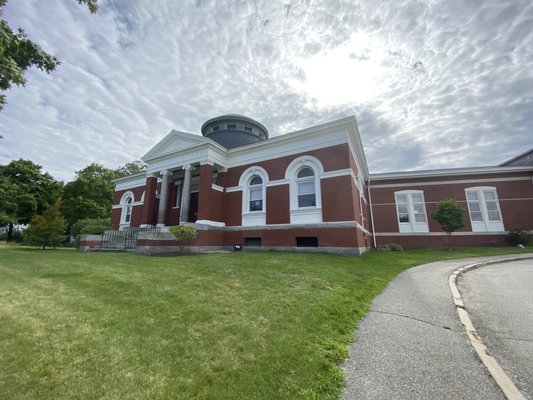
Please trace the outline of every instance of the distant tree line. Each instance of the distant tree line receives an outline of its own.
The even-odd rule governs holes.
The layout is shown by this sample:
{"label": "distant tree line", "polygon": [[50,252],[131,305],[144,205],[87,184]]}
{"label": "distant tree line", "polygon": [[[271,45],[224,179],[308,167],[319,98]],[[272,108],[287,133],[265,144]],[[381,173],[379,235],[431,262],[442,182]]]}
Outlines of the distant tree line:
{"label": "distant tree line", "polygon": [[[110,219],[114,190],[113,179],[140,172],[146,170],[146,165],[140,161],[134,161],[126,164],[116,169],[109,169],[97,163],[92,163],[76,173],[74,180],[65,184],[56,180],[49,174],[43,171],[41,166],[29,160],[20,159],[11,161],[8,165],[0,165],[0,227],[8,225],[7,241],[12,240],[14,224],[35,224],[36,220],[40,224],[54,220],[55,232],[63,226],[61,234],[55,235],[59,238],[71,229],[77,221],[87,219]],[[56,223],[57,218],[63,219],[63,225]],[[38,232],[46,232],[45,228]]]}

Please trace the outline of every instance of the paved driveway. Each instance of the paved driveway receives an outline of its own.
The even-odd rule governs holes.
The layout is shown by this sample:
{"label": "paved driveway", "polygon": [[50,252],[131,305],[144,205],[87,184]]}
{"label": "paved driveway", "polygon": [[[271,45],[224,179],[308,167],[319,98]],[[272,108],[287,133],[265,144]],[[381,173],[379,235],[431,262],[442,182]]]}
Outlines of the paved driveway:
{"label": "paved driveway", "polygon": [[356,334],[356,341],[350,348],[350,355],[344,367],[347,383],[342,400],[385,399],[471,399],[488,400],[505,398],[475,354],[459,321],[448,285],[448,277],[456,268],[481,260],[496,259],[505,257],[476,258],[432,263],[410,269],[400,274],[374,302],[370,312],[363,320]]}
{"label": "paved driveway", "polygon": [[488,265],[465,274],[459,281],[459,288],[463,296],[463,300],[478,333],[483,339],[488,349],[522,393],[533,400],[533,259],[523,261]]}

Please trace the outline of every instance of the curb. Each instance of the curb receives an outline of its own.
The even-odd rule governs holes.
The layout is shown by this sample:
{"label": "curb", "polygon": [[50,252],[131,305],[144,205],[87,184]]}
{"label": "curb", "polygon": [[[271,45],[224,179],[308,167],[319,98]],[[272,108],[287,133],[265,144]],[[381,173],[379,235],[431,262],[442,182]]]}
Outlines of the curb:
{"label": "curb", "polygon": [[533,257],[530,255],[523,257],[515,257],[491,260],[469,264],[455,270],[449,277],[448,282],[455,306],[461,323],[465,328],[469,341],[483,364],[487,369],[508,400],[527,400],[524,396],[518,389],[505,372],[493,356],[489,352],[475,328],[466,309],[461,295],[458,289],[457,284],[458,278],[463,274],[469,271],[486,265],[532,259]]}

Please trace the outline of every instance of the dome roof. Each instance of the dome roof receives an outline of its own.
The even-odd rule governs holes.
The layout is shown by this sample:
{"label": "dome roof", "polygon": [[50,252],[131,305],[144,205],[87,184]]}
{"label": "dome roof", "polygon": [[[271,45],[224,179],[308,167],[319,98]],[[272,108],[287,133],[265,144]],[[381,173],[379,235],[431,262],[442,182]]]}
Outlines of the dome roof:
{"label": "dome roof", "polygon": [[269,136],[268,131],[264,125],[254,120],[243,115],[235,114],[226,114],[210,119],[203,124],[201,128],[202,135],[211,139],[229,149],[267,140]]}

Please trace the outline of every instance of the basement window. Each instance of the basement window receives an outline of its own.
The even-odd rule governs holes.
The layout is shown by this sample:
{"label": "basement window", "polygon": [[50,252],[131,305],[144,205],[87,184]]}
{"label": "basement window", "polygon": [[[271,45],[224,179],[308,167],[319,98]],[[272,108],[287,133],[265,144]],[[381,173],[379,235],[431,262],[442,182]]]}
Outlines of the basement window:
{"label": "basement window", "polygon": [[250,238],[245,238],[245,246],[250,247],[261,247],[261,238],[257,237],[252,237]]}
{"label": "basement window", "polygon": [[296,237],[296,243],[297,247],[318,247],[318,238],[316,237]]}

